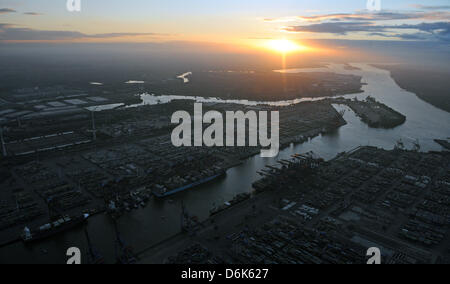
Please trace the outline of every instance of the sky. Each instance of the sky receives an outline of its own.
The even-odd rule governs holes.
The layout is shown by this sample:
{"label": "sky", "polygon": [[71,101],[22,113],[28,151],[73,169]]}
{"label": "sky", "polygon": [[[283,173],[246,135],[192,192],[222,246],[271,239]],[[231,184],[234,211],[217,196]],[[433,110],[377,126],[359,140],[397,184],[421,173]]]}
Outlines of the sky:
{"label": "sky", "polygon": [[184,1],[178,0],[127,0],[81,0],[81,12],[69,12],[66,7],[66,0],[0,0],[0,42],[158,42],[171,41],[225,43],[237,45],[260,45],[266,41],[283,38],[298,41],[313,39],[427,41],[450,43],[450,0],[379,0],[381,9],[367,10],[367,0],[312,1],[302,0],[229,0],[225,1],[197,0]]}

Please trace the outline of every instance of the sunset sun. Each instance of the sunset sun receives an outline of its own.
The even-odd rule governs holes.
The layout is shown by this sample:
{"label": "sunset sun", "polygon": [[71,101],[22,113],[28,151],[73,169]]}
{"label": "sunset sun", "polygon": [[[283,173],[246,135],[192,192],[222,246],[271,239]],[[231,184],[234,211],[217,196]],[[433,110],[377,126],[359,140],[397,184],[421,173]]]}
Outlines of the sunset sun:
{"label": "sunset sun", "polygon": [[283,53],[287,53],[300,51],[305,49],[306,48],[290,40],[284,39],[280,39],[282,40],[271,40],[267,42],[266,46],[270,49],[277,52]]}

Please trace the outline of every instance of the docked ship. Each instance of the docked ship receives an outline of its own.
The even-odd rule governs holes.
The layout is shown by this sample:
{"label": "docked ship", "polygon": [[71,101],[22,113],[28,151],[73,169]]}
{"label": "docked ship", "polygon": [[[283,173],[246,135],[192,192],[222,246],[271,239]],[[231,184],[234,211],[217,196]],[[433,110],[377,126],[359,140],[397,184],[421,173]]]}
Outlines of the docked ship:
{"label": "docked ship", "polygon": [[211,175],[210,175],[206,177],[203,177],[192,183],[172,189],[167,189],[166,187],[162,186],[155,188],[153,188],[152,192],[155,197],[160,198],[164,198],[186,190],[188,190],[207,183],[217,179],[226,175],[226,171],[222,169],[214,171]]}
{"label": "docked ship", "polygon": [[233,199],[228,202],[226,202],[220,206],[212,206],[214,207],[210,209],[210,216],[213,216],[217,214],[243,202],[251,198],[251,194],[249,193],[243,193],[236,195]]}
{"label": "docked ship", "polygon": [[80,225],[86,222],[90,214],[84,214],[79,216],[75,217],[64,216],[57,220],[53,222],[43,225],[38,228],[32,229],[25,227],[22,235],[22,239],[25,243],[29,243],[40,240],[45,239],[57,234],[64,232]]}

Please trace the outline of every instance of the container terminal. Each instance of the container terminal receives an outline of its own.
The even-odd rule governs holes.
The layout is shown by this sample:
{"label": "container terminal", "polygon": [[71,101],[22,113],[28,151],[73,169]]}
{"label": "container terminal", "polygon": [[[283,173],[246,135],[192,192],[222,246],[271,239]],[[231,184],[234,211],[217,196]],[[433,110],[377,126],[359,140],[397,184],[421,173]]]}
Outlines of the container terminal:
{"label": "container terminal", "polygon": [[[210,148],[202,147],[176,148],[170,142],[170,133],[173,126],[168,124],[171,112],[177,109],[193,110],[193,102],[177,101],[163,105],[107,110],[90,114],[85,127],[77,130],[70,128],[84,119],[73,121],[74,125],[58,123],[60,119],[66,120],[66,116],[56,117],[51,120],[34,118],[29,120],[13,121],[3,125],[2,138],[3,156],[1,162],[2,187],[0,209],[0,243],[8,243],[20,238],[25,227],[34,228],[47,224],[50,217],[48,211],[50,199],[60,211],[62,216],[79,216],[83,214],[93,215],[107,211],[116,217],[146,205],[154,197],[164,197],[187,190],[191,190],[197,186],[219,179],[226,174],[226,170],[240,164],[245,159],[259,153],[261,149],[257,147]],[[257,107],[262,110],[279,109],[282,128],[280,140],[283,147],[304,141],[345,124],[341,115],[327,102],[318,102],[278,108],[266,106]],[[213,105],[205,105],[205,111],[212,108],[225,111],[230,109],[247,111],[250,107],[239,105]],[[61,126],[55,130],[55,125]]]}
{"label": "container terminal", "polygon": [[[171,202],[171,195],[193,190],[199,186],[215,182],[226,174],[227,170],[240,164],[249,157],[259,154],[260,147],[213,148],[197,147],[179,149],[170,143],[170,133],[173,127],[169,122],[169,114],[178,109],[193,110],[193,101],[175,101],[170,103],[156,106],[142,106],[135,108],[117,108],[95,112],[86,110],[89,115],[66,124],[66,116],[54,116],[50,119],[11,120],[2,127],[2,158],[1,165],[2,187],[0,209],[0,245],[6,245],[23,240],[27,232],[35,233],[49,224],[52,232],[67,231],[73,227],[63,220],[84,220],[81,216],[107,214],[116,220],[130,212],[147,206],[152,199],[161,199]],[[348,104],[348,100],[336,98],[287,106],[250,106],[231,104],[205,104],[204,108],[218,110],[276,110],[280,111],[280,143],[282,147],[304,142],[345,125],[344,112],[335,111],[334,104]],[[214,217],[254,198],[250,194],[244,193],[227,202],[213,204],[209,214]],[[58,208],[59,219],[53,221],[49,211],[50,200],[54,208]],[[260,172],[264,175],[278,173],[281,168],[273,167]],[[255,192],[266,191],[263,181],[254,184]],[[191,216],[188,223],[198,224],[197,216]],[[358,104],[370,104],[374,102],[363,101]],[[291,161],[280,161],[280,164],[289,164]],[[59,220],[62,225],[56,230]]]}
{"label": "container terminal", "polygon": [[450,221],[449,199],[450,195],[450,157],[448,152],[436,152],[424,153],[403,150],[399,144],[394,150],[389,151],[371,147],[360,147],[327,162],[311,153],[293,156],[261,172],[262,179],[254,184],[254,192],[250,195],[237,197],[235,201],[230,202],[221,210],[213,210],[214,214],[200,226],[191,228],[192,234],[182,234],[141,253],[141,263],[228,264],[251,263],[255,264],[348,263],[366,263],[366,250],[370,247],[377,247],[381,250],[383,263],[399,264],[432,263],[450,263],[450,241],[448,237]]}

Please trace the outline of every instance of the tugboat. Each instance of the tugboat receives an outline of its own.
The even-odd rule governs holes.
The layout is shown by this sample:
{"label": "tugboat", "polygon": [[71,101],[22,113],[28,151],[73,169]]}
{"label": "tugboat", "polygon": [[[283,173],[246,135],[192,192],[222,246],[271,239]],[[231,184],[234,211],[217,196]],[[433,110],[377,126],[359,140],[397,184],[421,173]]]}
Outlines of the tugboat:
{"label": "tugboat", "polygon": [[63,216],[59,219],[53,222],[43,225],[38,228],[32,229],[25,227],[22,235],[20,236],[25,243],[29,243],[37,241],[48,238],[52,236],[63,232],[85,223],[89,217],[89,214],[85,214],[75,217]]}

